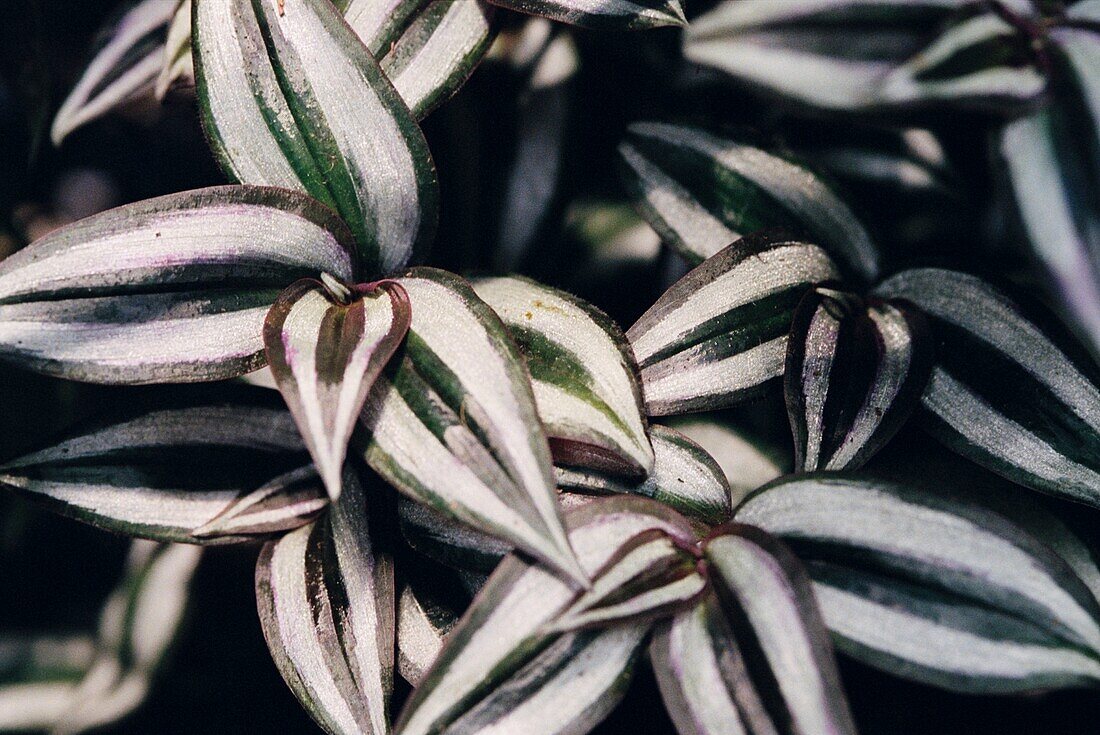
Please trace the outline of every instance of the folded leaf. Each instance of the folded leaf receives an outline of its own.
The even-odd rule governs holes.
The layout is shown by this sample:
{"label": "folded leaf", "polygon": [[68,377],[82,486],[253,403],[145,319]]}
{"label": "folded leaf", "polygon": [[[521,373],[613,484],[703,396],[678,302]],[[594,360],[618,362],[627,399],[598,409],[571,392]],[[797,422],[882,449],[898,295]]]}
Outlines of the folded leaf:
{"label": "folded leaf", "polygon": [[[1033,258],[1044,271],[1052,298],[1081,340],[1089,347],[1095,359],[1100,353],[1100,231],[1096,224],[1100,215],[1100,152],[1097,141],[1100,137],[1100,64],[1095,30],[1062,26],[1051,31],[1051,54],[1054,64],[1050,103],[1038,112],[1005,125],[1000,135],[999,150]],[[1079,3],[1068,11],[1071,17],[1083,13],[1085,3]]]}
{"label": "folded leaf", "polygon": [[397,605],[396,639],[397,649],[396,666],[401,676],[414,687],[418,686],[443,647],[446,637],[458,621],[460,615],[448,605],[439,602],[431,592],[431,585],[409,585],[402,588]]}
{"label": "folded leaf", "polygon": [[653,468],[653,450],[646,435],[646,424],[634,358],[622,330],[601,311],[581,299],[522,277],[482,279],[473,283],[476,293],[501,317],[522,352],[530,372],[539,415],[547,431],[555,463],[644,477]]}
{"label": "folded leaf", "polygon": [[347,281],[354,276],[350,234],[334,214],[305,195],[262,187],[214,187],[156,198],[110,210],[58,229],[0,263],[0,360],[69,379],[108,383],[189,382],[231,378],[263,366],[262,320],[280,290],[299,278],[327,273]]}
{"label": "folded leaf", "polygon": [[937,362],[921,401],[925,427],[952,450],[1020,484],[1100,508],[1100,391],[1035,324],[1027,320],[1013,302],[978,277],[937,269],[917,269],[900,273],[882,284],[876,291],[883,296],[912,302],[926,314],[939,344]]}
{"label": "folded leaf", "polygon": [[732,512],[731,491],[721,468],[705,450],[686,436],[673,429],[655,424],[649,429],[656,460],[652,472],[640,483],[631,483],[623,478],[599,472],[560,466],[556,469],[558,485],[581,492],[596,493],[632,494],[654,499],[691,518],[713,525],[728,521]]}
{"label": "folded leaf", "polygon": [[[403,735],[442,732],[461,723],[479,722],[483,728],[503,717],[498,733],[587,732],[595,723],[584,712],[597,709],[596,722],[608,709],[595,705],[624,667],[612,666],[610,672],[602,667],[623,659],[604,649],[601,655],[580,655],[580,651],[606,636],[624,636],[633,630],[639,643],[646,627],[620,626],[604,633],[588,632],[560,635],[546,633],[546,627],[579,596],[576,591],[548,569],[513,554],[499,565],[451,634],[434,665],[408,701],[395,727]],[[594,575],[614,557],[624,543],[646,530],[658,529],[688,545],[694,540],[686,520],[659,504],[638,498],[620,497],[593,502],[567,515],[571,541],[586,575]],[[569,659],[568,650],[578,651],[569,677],[555,680],[552,673]],[[559,690],[565,682],[572,682],[573,700]],[[557,706],[545,708],[539,705],[549,699]]]}
{"label": "folded leaf", "polygon": [[227,174],[241,182],[274,185],[304,191],[337,210],[355,234],[367,275],[385,274],[401,268],[434,238],[438,203],[438,185],[428,146],[410,113],[361,41],[327,0],[303,0],[286,4],[281,0],[195,0],[194,43],[199,102],[210,143]]}
{"label": "folded leaf", "polygon": [[626,333],[639,364],[648,414],[657,416],[727,407],[760,391],[764,382],[782,375],[789,326],[795,306],[810,287],[839,277],[827,253],[814,245],[767,235],[744,237],[702,263],[670,287]]}
{"label": "folded leaf", "polygon": [[298,425],[331,498],[336,499],[342,486],[342,471],[348,443],[371,386],[402,342],[412,320],[408,299],[402,286],[388,281],[368,292],[364,287],[353,292],[338,282],[325,283],[305,278],[284,291],[268,313],[264,328],[266,355],[274,377]]}
{"label": "folded leaf", "polygon": [[734,523],[706,542],[706,555],[717,593],[658,627],[649,651],[666,709],[682,734],[801,732],[826,733],[855,733],[855,727],[844,696],[829,640],[806,573],[788,549],[757,529]]}
{"label": "folded leaf", "polygon": [[194,67],[191,44],[191,23],[193,8],[192,0],[179,0],[167,30],[162,65],[155,84],[155,96],[162,101],[174,86],[193,87],[195,83]]}
{"label": "folded leaf", "polygon": [[306,466],[293,470],[272,480],[254,491],[235,500],[215,517],[191,533],[194,538],[209,538],[271,535],[279,532],[292,530],[308,523],[329,505],[329,497],[313,463]]}
{"label": "folded leaf", "polygon": [[[227,520],[241,512],[240,499],[259,486],[262,498],[283,492],[302,493],[301,474],[286,471],[300,468],[308,459],[291,417],[285,410],[243,403],[232,405],[207,405],[153,410],[122,421],[82,431],[46,449],[15,459],[0,467],[0,483],[64,515],[113,532],[157,540],[192,543],[222,543],[245,540],[264,531],[262,518]],[[276,509],[276,530],[286,527],[302,510],[283,507],[283,497],[261,502]],[[225,527],[222,523],[243,524],[242,528]],[[222,532],[211,534],[211,523]]]}
{"label": "folded leaf", "polygon": [[83,75],[57,112],[51,127],[51,140],[59,146],[71,132],[89,122],[110,113],[126,103],[150,94],[163,62],[165,39],[175,8],[175,0],[144,0],[133,5],[99,34],[101,44]]}
{"label": "folded leaf", "polygon": [[866,282],[877,278],[878,254],[869,235],[852,212],[823,181],[806,168],[764,151],[693,128],[655,123],[634,123],[619,147],[624,181],[641,213],[666,241],[694,263],[702,262],[741,236],[766,228],[788,228],[803,234],[822,247],[853,275]]}
{"label": "folded leaf", "polygon": [[615,0],[611,2],[595,3],[584,0],[493,0],[494,4],[516,11],[539,16],[585,28],[612,30],[640,30],[666,26],[686,26],[687,22],[679,0],[645,0],[638,2],[631,0]]}
{"label": "folded leaf", "polygon": [[374,546],[365,498],[353,469],[345,469],[343,491],[326,516],[265,546],[256,565],[256,592],[260,619],[268,647],[283,678],[307,710],[325,731],[334,735],[365,735],[388,732],[388,700],[393,688],[395,605],[392,559]]}
{"label": "folded leaf", "polygon": [[408,294],[413,316],[402,357],[376,384],[363,410],[362,423],[371,437],[363,455],[372,468],[405,494],[457,520],[525,550],[579,581],[584,581],[563,530],[555,492],[549,448],[539,420],[527,372],[521,355],[499,319],[462,278],[436,269],[419,268],[396,280]]}
{"label": "folded leaf", "polygon": [[920,312],[903,304],[875,300],[865,303],[853,294],[820,288],[806,295],[795,313],[787,353],[784,382],[788,412],[795,439],[796,467],[799,471],[853,469],[868,461],[899,429],[918,404],[932,366],[934,347],[930,332]]}
{"label": "folded leaf", "polygon": [[787,542],[808,566],[825,619],[842,651],[896,674],[963,692],[1007,692],[1096,683],[1100,677],[1100,605],[1070,566],[1047,546],[1000,515],[920,487],[843,475],[808,476],[771,484],[752,497],[737,511],[737,519],[762,527]]}

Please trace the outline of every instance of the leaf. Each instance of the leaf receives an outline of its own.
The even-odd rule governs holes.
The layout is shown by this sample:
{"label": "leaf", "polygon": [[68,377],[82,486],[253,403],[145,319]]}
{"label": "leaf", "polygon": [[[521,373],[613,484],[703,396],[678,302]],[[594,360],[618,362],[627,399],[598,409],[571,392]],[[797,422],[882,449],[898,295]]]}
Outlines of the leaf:
{"label": "leaf", "polygon": [[267,645],[283,678],[316,722],[329,734],[355,734],[388,733],[388,702],[393,686],[395,606],[392,558],[375,548],[365,497],[352,468],[345,469],[343,491],[323,518],[265,545],[256,566],[256,593],[260,619]]}
{"label": "leaf", "polygon": [[329,505],[329,498],[315,467],[311,464],[277,477],[254,491],[234,501],[212,519],[192,532],[192,537],[213,539],[223,537],[268,535],[297,528],[310,522]]}
{"label": "leaf", "polygon": [[495,34],[492,22],[494,7],[481,0],[431,0],[418,13],[381,59],[381,67],[416,119],[422,119],[459,89],[472,73],[489,48]]}
{"label": "leaf", "polygon": [[[1075,332],[1097,358],[1100,353],[1100,229],[1096,228],[1100,212],[1100,142],[1100,55],[1096,48],[1096,32],[1067,26],[1051,30],[1051,57],[1054,64],[1050,103],[1038,112],[1009,123],[1000,132],[999,151],[1033,258],[1044,273],[1050,296]],[[1068,14],[1083,10],[1084,3],[1072,7]]]}
{"label": "leaf", "polygon": [[639,364],[647,410],[651,416],[710,410],[728,406],[759,392],[763,383],[781,375],[791,315],[802,296],[811,286],[839,278],[830,258],[818,246],[771,236],[759,235],[743,238],[706,260],[670,287],[626,333]]}
{"label": "leaf", "polygon": [[[64,515],[112,532],[165,541],[193,543],[222,543],[246,540],[253,534],[264,532],[259,516],[244,520],[238,500],[256,488],[269,484],[259,494],[264,497],[273,492],[302,492],[301,475],[287,470],[298,470],[308,459],[290,415],[284,410],[244,403],[160,408],[108,424],[87,428],[47,448],[0,465],[0,483]],[[283,506],[286,497],[265,500],[264,507],[275,506],[279,528],[303,511]],[[209,525],[217,518],[221,533],[213,535]],[[241,526],[234,532],[223,524]]]}
{"label": "leaf", "polygon": [[505,555],[512,551],[512,545],[455,520],[449,515],[425,505],[403,498],[398,501],[398,513],[402,535],[407,542],[415,551],[448,567],[482,573],[490,573]]}
{"label": "leaf", "polygon": [[99,33],[100,44],[87,68],[54,117],[50,133],[52,142],[58,147],[70,133],[84,125],[150,93],[161,67],[165,46],[165,36],[174,11],[174,0],[145,0],[134,4]]}
{"label": "leaf", "polygon": [[396,641],[397,645],[397,669],[401,676],[413,686],[418,686],[441,650],[448,634],[458,622],[459,614],[448,605],[440,602],[432,592],[431,585],[425,584],[421,585],[409,584],[402,588],[397,605]]}
{"label": "leaf", "polygon": [[158,100],[163,100],[173,87],[194,87],[195,81],[194,64],[192,54],[192,35],[191,31],[192,7],[192,0],[178,0],[176,8],[168,26],[161,70],[156,80],[154,93]]}
{"label": "leaf", "polygon": [[656,459],[652,472],[639,483],[631,483],[620,477],[569,467],[557,467],[557,483],[563,487],[584,492],[606,494],[629,494],[652,498],[691,518],[713,525],[728,521],[732,513],[731,492],[722,470],[705,450],[686,436],[673,429],[655,424],[649,430]]}
{"label": "leaf", "polygon": [[[497,721],[496,731],[529,733],[586,732],[615,704],[605,691],[623,670],[623,654],[582,655],[580,650],[596,645],[604,635],[621,642],[624,649],[641,642],[645,626],[620,626],[605,632],[584,632],[562,635],[548,634],[545,627],[579,596],[575,590],[548,569],[512,554],[497,567],[449,638],[425,679],[410,697],[394,729],[402,735],[449,731],[450,726],[462,732]],[[659,529],[689,544],[693,540],[690,526],[680,516],[656,503],[638,498],[621,497],[594,502],[567,515],[571,541],[586,575],[594,575],[612,559],[624,542],[648,530]],[[572,668],[560,680],[551,677],[568,660],[572,648]],[[564,692],[560,691],[565,682],[572,685]],[[601,695],[609,699],[597,707]],[[543,701],[555,706],[541,707]]]}
{"label": "leaf", "polygon": [[912,302],[926,314],[939,345],[937,362],[922,398],[923,425],[952,450],[1017,483],[1100,508],[1100,391],[1038,327],[1028,321],[1012,301],[979,278],[939,269],[919,269],[901,272],[876,289],[881,296]]}
{"label": "leaf", "polygon": [[1100,605],[1068,564],[1020,527],[986,509],[933,493],[917,485],[831,474],[780,481],[762,489],[737,511],[737,519],[760,527],[788,542],[808,567],[822,611],[840,649],[870,664],[918,681],[964,692],[1012,692],[1095,683],[1100,675]]}
{"label": "leaf", "polygon": [[581,584],[585,582],[563,531],[557,503],[548,443],[540,425],[526,367],[501,321],[462,278],[436,269],[419,268],[396,280],[408,293],[413,316],[403,354],[377,383],[364,408],[362,423],[370,437],[363,456],[373,469],[406,495],[459,521],[530,552]]}
{"label": "leaf", "polygon": [[864,281],[874,281],[879,270],[878,253],[866,230],[846,204],[820,178],[802,166],[753,147],[721,138],[695,128],[648,122],[632,124],[619,148],[622,178],[638,209],[663,238],[694,264],[701,262],[745,234],[768,228],[789,228],[805,234],[811,241],[821,246],[854,276]]}
{"label": "leaf", "polygon": [[494,0],[494,4],[516,11],[530,14],[585,28],[607,30],[643,30],[666,26],[686,26],[687,22],[679,0],[646,0],[640,3],[629,0],[616,0],[604,3],[589,3],[582,0]]}
{"label": "leaf", "polygon": [[1043,94],[1047,81],[1029,37],[1005,18],[1003,10],[991,9],[959,20],[951,25],[915,56],[889,73],[881,82],[877,93],[883,104],[895,105],[928,105],[947,101],[961,107],[1002,112],[1033,102]]}
{"label": "leaf", "polygon": [[843,692],[829,640],[806,573],[788,549],[755,528],[732,523],[706,541],[706,555],[718,594],[711,594],[693,608],[658,626],[649,651],[663,700],[680,734],[796,732],[855,733],[855,728]]}
{"label": "leaf", "polygon": [[935,359],[931,334],[920,312],[904,304],[875,300],[865,303],[853,294],[820,287],[806,295],[794,315],[785,368],[785,395],[791,427],[795,438],[796,467],[800,471],[854,469],[866,463],[900,429],[918,403]]}
{"label": "leaf", "polygon": [[500,316],[522,352],[531,375],[539,415],[546,429],[555,463],[644,477],[653,467],[653,450],[646,435],[646,425],[633,355],[622,331],[606,314],[579,298],[522,277],[480,279],[473,284],[476,293]]}
{"label": "leaf", "polygon": [[414,119],[361,41],[327,0],[301,0],[285,5],[282,0],[196,0],[194,18],[194,44],[198,94],[204,125],[216,156],[227,174],[239,182],[279,186],[304,191],[339,212],[357,238],[364,272],[371,275],[390,274],[418,256],[434,236],[438,204],[438,184],[428,147]]}
{"label": "leaf", "polygon": [[299,278],[327,273],[347,281],[354,273],[349,233],[335,215],[309,198],[292,192],[260,187],[216,187],[158,197],[104,212],[56,230],[0,263],[0,360],[68,379],[105,383],[195,382],[231,378],[263,366],[263,317],[281,289]]}
{"label": "leaf", "polygon": [[384,282],[370,290],[362,286],[354,291],[337,282],[324,283],[307,278],[286,289],[272,307],[263,326],[266,355],[273,375],[321,475],[330,497],[336,500],[342,486],[342,471],[348,443],[372,384],[399,347],[410,325],[411,312],[406,291],[394,282]]}
{"label": "leaf", "polygon": [[0,731],[49,730],[69,707],[81,678],[91,665],[95,655],[95,643],[91,636],[84,635],[58,636],[30,636],[23,633],[0,639]]}

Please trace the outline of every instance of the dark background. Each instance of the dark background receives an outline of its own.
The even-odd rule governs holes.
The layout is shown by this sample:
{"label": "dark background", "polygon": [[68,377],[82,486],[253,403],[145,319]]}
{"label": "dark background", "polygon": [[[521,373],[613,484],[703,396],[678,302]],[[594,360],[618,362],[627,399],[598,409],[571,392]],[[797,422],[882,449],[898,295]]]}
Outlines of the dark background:
{"label": "dark background", "polygon": [[[35,227],[76,207],[115,204],[224,181],[206,148],[191,100],[175,99],[162,110],[136,110],[106,118],[75,132],[60,150],[51,146],[47,133],[52,115],[82,70],[93,33],[116,4],[105,0],[4,2],[0,2],[0,252],[20,246]],[[565,176],[547,224],[524,270],[549,282],[579,291],[627,325],[662,290],[658,267],[579,278],[586,266],[584,247],[560,227],[566,203],[579,197],[622,199],[614,170],[614,150],[626,124],[634,120],[670,117],[716,121],[776,147],[799,149],[853,133],[841,120],[809,120],[728,84],[712,85],[704,74],[687,94],[670,95],[670,87],[685,71],[676,63],[677,31],[662,30],[641,34],[577,32],[583,67],[576,81],[564,148]],[[178,646],[145,706],[110,733],[319,733],[284,685],[269,658],[256,618],[252,582],[255,547],[208,550],[194,582],[192,603]],[[117,578],[127,541],[0,497],[0,630],[7,634],[93,628],[100,603]],[[444,204],[440,234],[429,263],[463,271],[488,269],[504,177],[513,156],[518,126],[509,94],[516,82],[488,65],[424,124],[443,182]],[[990,199],[995,185],[988,177],[988,119],[956,117],[929,120],[946,143],[954,168],[955,195],[935,204],[933,217],[899,237],[896,224],[908,216],[908,203],[886,200],[877,191],[852,189],[853,202],[878,236],[895,244],[886,254],[892,269],[918,260],[980,271],[994,257],[999,273],[1026,285],[1019,257]],[[1011,697],[960,696],[908,683],[842,658],[845,685],[861,732],[894,735],[925,733],[1092,733],[1100,722],[1100,696],[1074,691]],[[0,459],[11,456],[80,418],[132,399],[127,390],[74,386],[0,367]],[[651,674],[642,664],[628,697],[597,733],[672,733]],[[894,443],[934,452],[920,436],[903,434]],[[92,171],[93,190],[71,185],[74,171]],[[772,401],[769,416],[783,418],[782,409]]]}

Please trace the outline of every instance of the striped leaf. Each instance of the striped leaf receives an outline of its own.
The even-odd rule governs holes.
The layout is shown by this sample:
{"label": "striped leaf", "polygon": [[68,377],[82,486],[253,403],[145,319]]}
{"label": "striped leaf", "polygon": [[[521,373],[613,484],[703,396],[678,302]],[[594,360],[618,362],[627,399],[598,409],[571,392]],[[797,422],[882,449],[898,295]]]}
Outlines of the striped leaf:
{"label": "striped leaf", "polygon": [[331,735],[367,735],[389,732],[388,702],[393,686],[395,619],[395,597],[392,558],[374,546],[365,497],[352,468],[345,471],[343,491],[323,518],[265,545],[256,566],[256,592],[260,621],[273,659],[283,678],[317,723]]}
{"label": "striped leaf", "polygon": [[653,450],[646,435],[646,424],[633,354],[620,328],[599,309],[574,296],[518,276],[474,281],[475,292],[501,317],[525,358],[531,377],[539,415],[547,431],[555,463],[643,477],[653,469]]}
{"label": "striped leaf", "polygon": [[[454,630],[428,674],[411,696],[397,722],[396,731],[402,735],[418,735],[445,731],[474,732],[477,726],[510,733],[587,732],[618,699],[608,693],[625,668],[624,650],[638,645],[647,629],[643,626],[618,626],[604,632],[549,633],[546,628],[581,595],[547,568],[512,554],[495,570]],[[682,517],[652,501],[625,497],[596,501],[567,515],[571,541],[586,575],[594,575],[609,563],[625,542],[648,530],[658,529],[688,544],[694,541],[690,527]],[[553,675],[565,666],[562,677]],[[617,639],[622,645],[610,646]]]}
{"label": "striped leaf", "polygon": [[[970,0],[805,0],[727,0],[692,22],[684,36],[684,54],[690,61],[717,69],[747,83],[803,105],[833,110],[861,111],[889,106],[878,94],[879,86],[890,71],[914,55],[935,35],[956,9],[970,4]],[[1013,0],[1003,3],[1015,12],[1031,13],[1030,0]]]}
{"label": "striped leaf", "polygon": [[947,102],[961,107],[1006,111],[1034,101],[1043,94],[1047,80],[1032,44],[1032,39],[1006,18],[1003,10],[993,8],[961,19],[951,25],[915,56],[889,73],[881,82],[878,93],[881,103],[893,105],[928,105]]}
{"label": "striped leaf", "polygon": [[877,290],[880,295],[912,302],[927,315],[939,347],[937,361],[921,401],[924,426],[952,450],[1020,484],[1100,508],[1100,391],[1035,324],[1027,320],[1011,300],[978,278],[956,272],[934,269],[905,270],[882,284]]}
{"label": "striped leaf", "polygon": [[106,383],[189,382],[231,378],[263,366],[263,319],[279,291],[299,278],[327,273],[348,281],[354,276],[351,236],[335,215],[310,198],[290,192],[260,187],[215,187],[165,196],[120,207],[60,228],[0,263],[0,360],[69,379]]}
{"label": "striped leaf", "polygon": [[540,424],[529,379],[522,357],[499,319],[462,278],[436,269],[420,268],[396,279],[408,294],[413,316],[402,355],[371,392],[361,418],[369,437],[364,456],[372,468],[409,497],[535,555],[580,583],[585,582],[561,525],[548,443]]}
{"label": "striped leaf", "polygon": [[329,497],[315,467],[311,464],[279,476],[254,491],[235,500],[211,520],[192,532],[192,537],[210,539],[225,537],[270,535],[295,529],[310,522],[329,505]]}
{"label": "striped leaf", "polygon": [[[717,463],[728,484],[733,506],[737,505],[748,493],[777,478],[790,472],[793,465],[790,448],[786,444],[782,446],[730,421],[724,416],[697,415],[688,417],[676,418],[669,421],[669,426],[699,445],[712,460]],[[729,512],[725,512],[720,522],[728,521]],[[651,431],[655,433],[657,428],[652,426]]]}
{"label": "striped leaf", "polygon": [[789,418],[795,441],[795,467],[800,471],[853,469],[863,465],[899,430],[918,403],[935,359],[931,335],[920,312],[903,304],[874,300],[865,303],[856,295],[821,287],[807,294],[795,312],[787,352],[784,383]]}
{"label": "striped leaf", "polygon": [[178,87],[193,88],[195,84],[195,77],[191,43],[192,38],[191,25],[193,6],[192,0],[179,0],[168,27],[161,69],[155,83],[155,96],[162,101],[171,89]]}
{"label": "striped leaf", "polygon": [[54,117],[50,133],[54,145],[60,145],[69,134],[78,128],[121,107],[127,103],[150,95],[161,68],[165,50],[165,40],[175,8],[175,0],[143,0],[133,5],[100,32],[100,45],[87,68]]}
{"label": "striped leaf", "polygon": [[[304,512],[299,504],[310,483],[295,471],[309,460],[290,416],[285,410],[241,402],[230,405],[205,405],[158,409],[106,425],[88,428],[50,447],[0,465],[0,483],[64,515],[113,532],[157,540],[192,543],[222,543],[245,540],[267,530],[263,524],[273,523],[276,531],[289,525]],[[249,510],[239,504],[258,486],[259,505]],[[286,492],[300,498],[282,497],[261,498]],[[272,510],[274,518],[262,511]]]}
{"label": "striped leaf", "polygon": [[46,731],[53,727],[70,708],[79,683],[95,657],[95,640],[87,635],[49,636],[16,635],[0,637],[0,732]]}
{"label": "striped leaf", "polygon": [[921,486],[841,475],[803,477],[774,483],[750,498],[737,512],[737,518],[765,529],[788,542],[807,565],[825,619],[840,649],[876,667],[922,682],[966,692],[1011,692],[1100,682],[1100,604],[1072,568],[1043,543],[1000,515]]}
{"label": "striped leaf", "polygon": [[715,136],[695,128],[656,123],[631,124],[619,149],[623,179],[638,209],[663,238],[693,263],[700,263],[745,234],[768,228],[786,228],[803,234],[830,253],[850,273],[863,281],[874,281],[878,272],[878,253],[862,224],[826,183],[805,167],[753,147]]}
{"label": "striped leaf", "polygon": [[272,307],[263,326],[266,356],[276,382],[304,438],[330,497],[336,500],[342,486],[342,470],[347,450],[347,445],[371,386],[398,348],[409,327],[411,315],[407,294],[397,283],[385,282],[371,290],[361,286],[354,291],[336,281],[321,282],[305,278],[284,291]]}
{"label": "striped leaf", "polygon": [[[1100,217],[1100,63],[1095,31],[1082,28],[1062,27],[1052,30],[1051,56],[1054,64],[1050,103],[1037,113],[1010,123],[1000,132],[999,150],[1032,256],[1044,273],[1051,298],[1095,358],[1100,352],[1100,230],[1097,226]],[[1083,23],[1090,21],[1085,12],[1085,2],[1069,9],[1068,16]]]}
{"label": "striped leaf", "polygon": [[372,275],[394,272],[414,258],[434,237],[438,204],[438,185],[428,146],[410,113],[363,44],[328,0],[303,0],[287,4],[280,0],[195,0],[194,47],[200,109],[211,145],[227,174],[239,182],[280,186],[305,192],[338,211],[356,236],[365,272]]}
{"label": "striped leaf", "polygon": [[488,50],[495,33],[492,23],[493,7],[482,0],[431,0],[421,10],[381,59],[381,67],[416,119],[422,119],[459,89],[471,74]]}
{"label": "striped leaf", "polygon": [[560,466],[556,469],[559,486],[581,492],[603,494],[632,494],[654,499],[689,517],[711,525],[717,525],[729,520],[732,513],[730,488],[722,469],[705,450],[685,435],[668,427],[654,425],[650,427],[650,437],[655,455],[654,467],[650,474],[639,483],[632,483],[622,478],[598,472]]}
{"label": "striped leaf", "polygon": [[419,685],[442,649],[447,636],[458,622],[459,614],[450,606],[440,601],[432,593],[435,585],[423,584],[407,584],[402,588],[397,604],[396,635],[396,666],[399,674],[414,687]]}
{"label": "striped leaf", "polygon": [[398,515],[402,534],[407,543],[416,551],[426,557],[452,568],[486,574],[492,571],[504,556],[512,550],[512,545],[457,521],[449,515],[422,504],[403,498],[398,501]]}
{"label": "striped leaf", "polygon": [[585,28],[608,30],[643,30],[666,26],[686,26],[687,22],[679,0],[645,0],[639,3],[628,0],[615,0],[611,2],[591,2],[587,0],[493,0],[494,4],[516,11],[530,14]]}
{"label": "striped leaf", "polygon": [[855,727],[846,703],[829,640],[806,573],[788,549],[755,528],[734,523],[706,542],[706,556],[717,593],[658,627],[650,647],[651,660],[666,707],[681,735],[708,735],[722,733],[855,733]]}
{"label": "striped leaf", "polygon": [[715,409],[731,405],[760,392],[764,383],[781,375],[791,317],[799,300],[811,286],[839,278],[829,255],[815,245],[764,235],[744,237],[705,261],[671,286],[626,334],[639,364],[647,410],[651,416]]}

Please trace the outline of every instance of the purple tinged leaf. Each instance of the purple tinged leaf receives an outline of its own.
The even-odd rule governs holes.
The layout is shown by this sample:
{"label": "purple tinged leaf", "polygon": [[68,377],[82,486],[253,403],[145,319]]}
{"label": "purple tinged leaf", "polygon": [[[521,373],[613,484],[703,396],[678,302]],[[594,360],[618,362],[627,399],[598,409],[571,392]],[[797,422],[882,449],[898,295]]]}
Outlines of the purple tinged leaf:
{"label": "purple tinged leaf", "polygon": [[412,320],[407,292],[396,282],[383,282],[370,289],[358,288],[354,293],[338,283],[331,286],[312,280],[302,280],[285,290],[274,304],[265,321],[264,332],[267,359],[273,375],[313,457],[330,496],[335,501],[342,486],[342,470],[350,438],[370,388],[403,340]]}
{"label": "purple tinged leaf", "polygon": [[608,2],[592,2],[588,0],[494,0],[495,4],[508,9],[539,16],[585,28],[612,30],[640,30],[668,26],[686,26],[687,22],[679,0],[612,0]]}
{"label": "purple tinged leaf", "polygon": [[194,537],[213,539],[221,537],[272,535],[279,532],[292,530],[310,522],[329,505],[329,499],[315,467],[311,464],[280,476],[235,501],[207,523],[191,532]]}
{"label": "purple tinged leaf", "polygon": [[460,614],[450,606],[439,601],[431,592],[432,585],[426,584],[409,584],[403,587],[399,596],[396,633],[397,653],[397,669],[401,676],[414,687],[419,685],[442,649],[448,634],[458,622]]}

